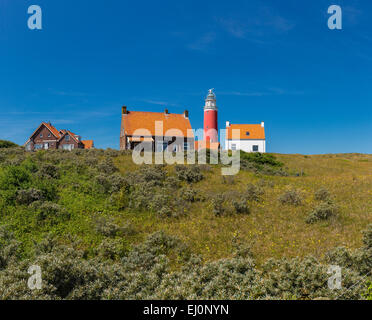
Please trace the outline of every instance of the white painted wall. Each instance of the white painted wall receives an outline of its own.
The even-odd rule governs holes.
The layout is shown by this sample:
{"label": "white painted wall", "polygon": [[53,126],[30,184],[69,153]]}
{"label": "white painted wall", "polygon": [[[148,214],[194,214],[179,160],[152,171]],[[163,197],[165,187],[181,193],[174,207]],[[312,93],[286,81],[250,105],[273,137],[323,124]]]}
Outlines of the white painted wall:
{"label": "white painted wall", "polygon": [[226,138],[225,142],[225,146],[226,150],[232,150],[232,145],[235,144],[236,146],[236,150],[241,150],[247,152],[253,152],[253,146],[256,145],[258,146],[258,152],[263,153],[267,152],[266,151],[266,144],[265,140],[227,140]]}

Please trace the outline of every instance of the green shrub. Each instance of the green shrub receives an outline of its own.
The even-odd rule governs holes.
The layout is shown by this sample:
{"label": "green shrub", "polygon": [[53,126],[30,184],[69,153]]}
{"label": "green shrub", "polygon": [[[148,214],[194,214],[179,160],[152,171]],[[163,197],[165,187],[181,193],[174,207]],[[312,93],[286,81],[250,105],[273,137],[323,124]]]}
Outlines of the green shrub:
{"label": "green shrub", "polygon": [[222,216],[225,212],[226,214],[225,199],[224,195],[220,194],[212,198],[210,203],[211,205],[212,211],[215,216]]}
{"label": "green shrub", "polygon": [[330,193],[326,188],[322,187],[315,192],[314,196],[315,200],[321,201],[325,201],[329,199],[330,199]]}
{"label": "green shrub", "polygon": [[118,171],[118,170],[113,161],[111,158],[104,158],[97,166],[98,171],[104,173],[108,175],[110,175]]}
{"label": "green shrub", "polygon": [[338,212],[338,207],[334,204],[333,203],[328,201],[329,202],[323,202],[316,206],[309,214],[306,220],[306,222],[310,224],[318,221],[327,220],[332,217],[336,216]]}
{"label": "green shrub", "polygon": [[367,284],[367,288],[365,293],[364,294],[365,299],[368,300],[372,300],[372,281],[369,281]]}
{"label": "green shrub", "polygon": [[201,201],[203,200],[203,198],[200,193],[200,191],[198,191],[190,187],[186,187],[180,190],[180,197],[184,200],[191,203]]}
{"label": "green shrub", "polygon": [[31,189],[23,190],[19,190],[17,191],[16,200],[17,203],[22,205],[28,205],[34,202],[39,200],[43,200],[43,195],[41,191],[34,188],[29,188]]}
{"label": "green shrub", "polygon": [[250,182],[247,186],[246,191],[244,194],[245,198],[250,201],[261,202],[262,200],[262,195],[264,194],[264,190],[260,187],[251,183]]}
{"label": "green shrub", "polygon": [[36,215],[37,220],[41,222],[48,222],[53,225],[59,223],[64,222],[69,219],[71,215],[70,214],[66,209],[59,205],[55,203],[47,201],[45,202],[35,201],[37,202],[33,202],[31,206],[34,211]]}
{"label": "green shrub", "polygon": [[18,189],[22,188],[24,189],[30,185],[31,177],[30,173],[23,167],[17,166],[9,166],[5,168],[0,176],[0,189],[6,190],[13,189],[13,188]]}
{"label": "green shrub", "polygon": [[234,208],[236,213],[241,214],[249,214],[250,212],[249,205],[248,207],[247,200],[243,197],[241,197],[241,198],[237,200],[233,200],[232,203],[232,204]]}
{"label": "green shrub", "polygon": [[284,204],[298,206],[302,204],[303,198],[302,194],[298,191],[294,189],[289,189],[285,191],[278,199],[281,204],[286,205]]}
{"label": "green shrub", "polygon": [[60,175],[59,170],[56,166],[52,164],[46,163],[47,164],[42,164],[38,172],[39,177],[43,179],[59,179]]}
{"label": "green shrub", "polygon": [[115,223],[113,219],[109,217],[95,217],[93,220],[94,225],[96,232],[97,232],[102,235],[109,237],[115,237],[121,235],[132,235],[135,233],[133,228],[129,224],[124,227],[122,227]]}
{"label": "green shrub", "polygon": [[0,140],[0,149],[5,148],[3,149],[7,148],[11,148],[18,147],[18,145],[12,142],[4,140]]}
{"label": "green shrub", "polygon": [[203,174],[202,174],[199,166],[195,165],[187,165],[189,166],[183,165],[176,165],[175,170],[176,168],[176,174],[179,180],[184,181],[188,183],[195,183],[200,181],[204,178]]}
{"label": "green shrub", "polygon": [[282,163],[277,160],[276,159],[274,155],[269,153],[259,153],[257,152],[249,153],[242,151],[240,151],[240,158],[254,164],[259,165],[266,165],[274,167],[282,167],[284,163]]}

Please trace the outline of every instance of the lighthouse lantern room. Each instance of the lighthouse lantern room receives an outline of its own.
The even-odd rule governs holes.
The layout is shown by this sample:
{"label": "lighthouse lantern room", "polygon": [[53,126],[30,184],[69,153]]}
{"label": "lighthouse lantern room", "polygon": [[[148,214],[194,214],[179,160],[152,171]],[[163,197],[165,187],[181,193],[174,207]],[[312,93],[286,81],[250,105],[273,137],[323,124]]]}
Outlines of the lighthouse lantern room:
{"label": "lighthouse lantern room", "polygon": [[204,139],[205,141],[214,142],[212,143],[218,142],[218,109],[216,105],[216,97],[213,91],[215,89],[210,89],[206,99],[205,101],[204,112]]}

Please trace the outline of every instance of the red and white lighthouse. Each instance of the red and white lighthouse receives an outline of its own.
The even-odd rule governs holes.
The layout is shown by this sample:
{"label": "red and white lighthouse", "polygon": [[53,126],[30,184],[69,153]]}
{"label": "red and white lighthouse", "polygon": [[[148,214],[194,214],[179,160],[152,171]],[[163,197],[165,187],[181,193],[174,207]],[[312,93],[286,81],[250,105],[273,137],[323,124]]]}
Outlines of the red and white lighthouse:
{"label": "red and white lighthouse", "polygon": [[206,99],[205,101],[204,112],[204,140],[209,142],[214,143],[218,142],[218,109],[216,105],[216,97],[213,91],[215,89],[210,89]]}

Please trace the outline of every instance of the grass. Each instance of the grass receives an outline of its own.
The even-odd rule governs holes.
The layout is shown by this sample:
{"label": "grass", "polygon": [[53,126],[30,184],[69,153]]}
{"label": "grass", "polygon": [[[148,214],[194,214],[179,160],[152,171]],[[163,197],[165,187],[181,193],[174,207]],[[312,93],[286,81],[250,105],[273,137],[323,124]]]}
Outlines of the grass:
{"label": "grass", "polygon": [[[17,206],[13,207],[2,204],[0,196],[1,224],[10,225],[16,236],[22,243],[27,252],[32,248],[34,241],[39,242],[49,233],[59,238],[61,242],[69,242],[68,234],[80,240],[80,247],[86,249],[89,255],[105,238],[94,229],[94,219],[98,216],[111,218],[120,226],[129,225],[136,232],[120,237],[128,250],[132,245],[142,242],[149,234],[162,230],[168,234],[176,236],[189,245],[192,251],[201,255],[206,262],[233,256],[234,244],[237,240],[250,246],[258,264],[264,263],[268,258],[295,257],[303,257],[311,254],[322,260],[326,252],[335,247],[359,248],[362,244],[362,232],[372,220],[372,155],[352,154],[314,155],[310,156],[275,154],[276,159],[283,164],[288,172],[301,172],[300,176],[269,176],[242,170],[227,183],[222,179],[220,166],[211,166],[211,171],[203,171],[204,179],[192,187],[206,197],[207,201],[191,203],[188,216],[176,218],[161,217],[155,213],[128,209],[120,210],[109,202],[110,194],[103,194],[95,191],[91,174],[88,170],[81,173],[71,170],[62,171],[61,177],[56,181],[59,197],[57,202],[72,214],[70,220],[53,225],[37,223],[27,206]],[[240,194],[244,193],[249,183],[262,185],[264,192],[261,202],[249,202],[250,215],[237,214],[215,217],[210,206],[210,197],[226,192]],[[339,208],[339,214],[337,218],[310,224],[306,223],[306,217],[319,202],[315,199],[314,193],[321,188],[326,188]],[[139,167],[132,162],[131,155],[116,156],[113,161],[121,174],[125,175],[130,172],[135,172]],[[299,191],[303,197],[302,205],[297,206],[281,204],[277,199],[289,188]],[[27,154],[37,162],[48,153]],[[174,174],[174,168],[170,165],[166,169],[169,174]],[[76,158],[71,159],[75,166]],[[0,174],[5,169],[0,167]],[[101,159],[107,156],[102,154]]]}
{"label": "grass", "polygon": [[[271,257],[302,257],[311,254],[321,260],[330,248],[338,246],[357,248],[361,246],[362,239],[361,232],[372,220],[372,155],[352,154],[317,155],[308,156],[298,155],[284,155],[276,154],[277,159],[293,172],[304,172],[305,175],[298,177],[267,176],[261,177],[250,172],[242,171],[234,178],[235,184],[224,184],[218,168],[213,168],[211,172],[204,173],[207,178],[196,185],[199,191],[210,196],[232,190],[240,194],[248,183],[256,183],[262,179],[271,182],[274,186],[265,186],[264,202],[251,205],[251,214],[215,217],[208,206],[208,202],[193,204],[188,217],[176,219],[170,218],[161,218],[153,214],[145,213],[123,212],[119,218],[131,222],[139,234],[132,241],[140,241],[148,234],[161,230],[178,237],[188,243],[194,251],[200,253],[207,261],[231,256],[233,249],[233,239],[237,238],[241,241],[249,244],[259,264]],[[340,208],[340,216],[336,219],[310,225],[305,222],[307,215],[317,203],[313,194],[321,187],[327,188]],[[304,194],[304,202],[302,206],[281,205],[276,199],[290,186],[299,190]],[[120,156],[114,161],[122,173],[136,169],[129,156]]]}

